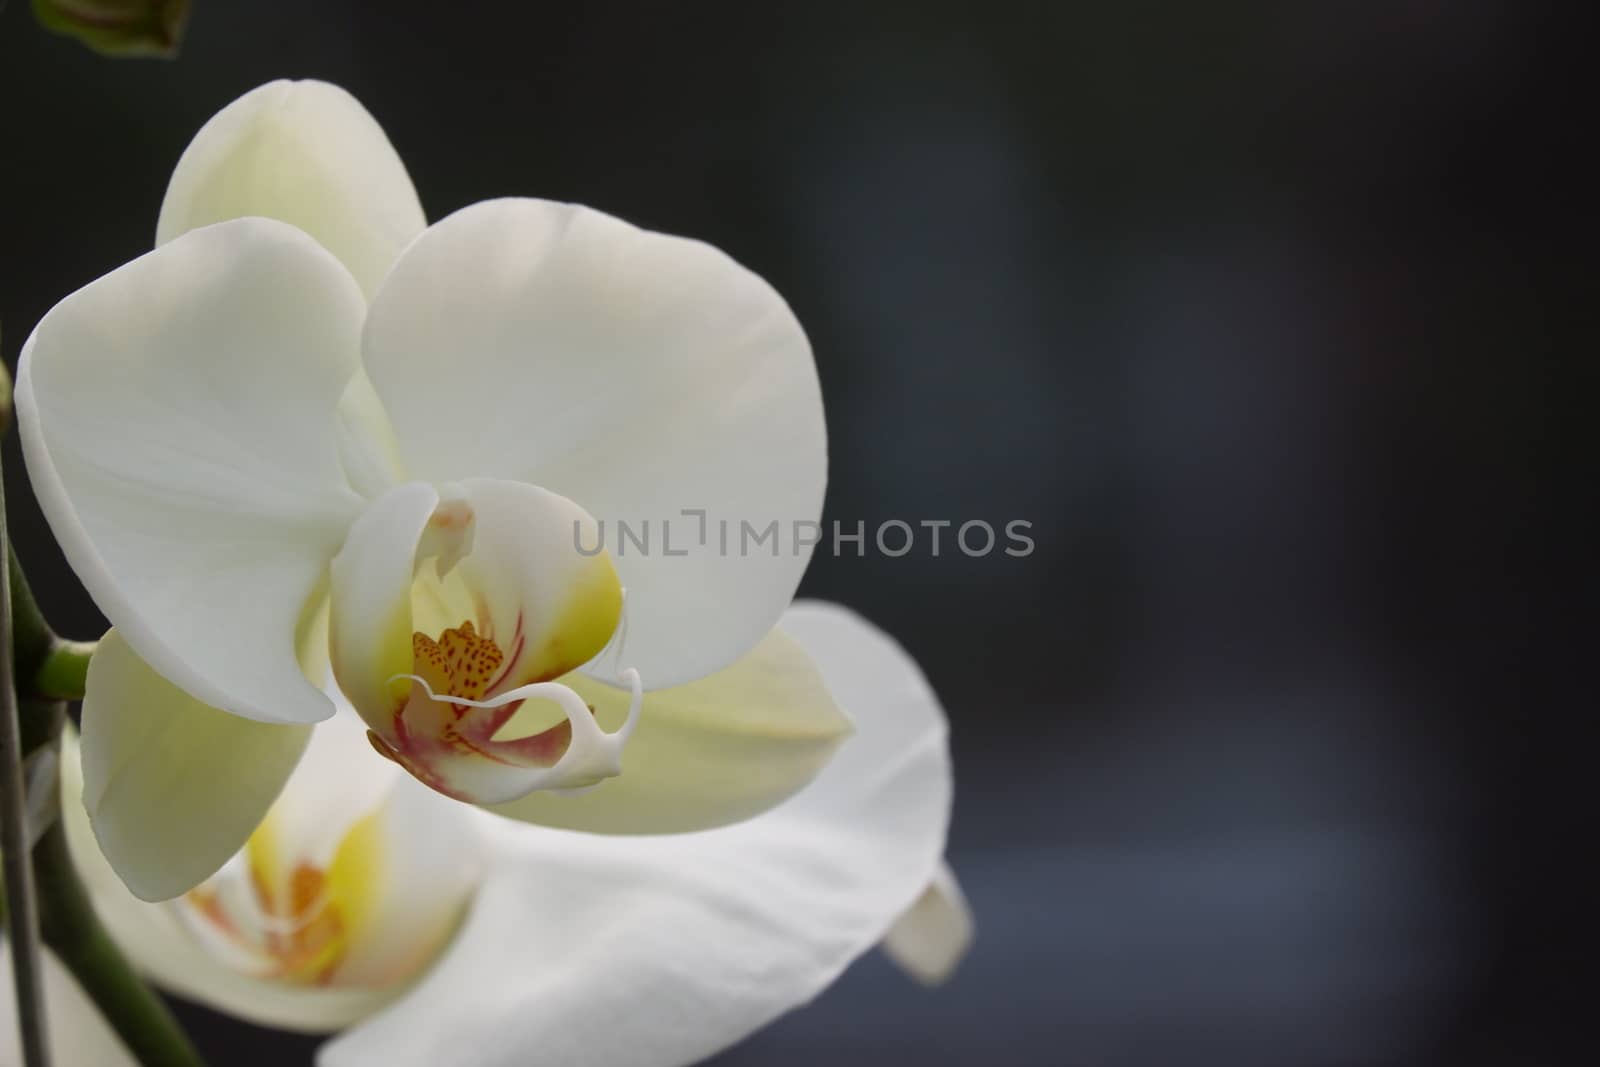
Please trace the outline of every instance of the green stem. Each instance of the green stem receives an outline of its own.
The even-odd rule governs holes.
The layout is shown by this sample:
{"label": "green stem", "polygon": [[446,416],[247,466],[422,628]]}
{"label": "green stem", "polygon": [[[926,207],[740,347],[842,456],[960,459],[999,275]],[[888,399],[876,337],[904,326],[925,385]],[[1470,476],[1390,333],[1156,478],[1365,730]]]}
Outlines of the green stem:
{"label": "green stem", "polygon": [[14,656],[15,678],[31,682],[45,659],[59,641],[43,618],[13,546],[6,544],[7,564],[6,582],[9,586],[8,600],[11,612],[11,632],[8,644]]}
{"label": "green stem", "polygon": [[[3,867],[9,949],[13,968],[18,1026],[24,1062],[29,1067],[49,1067],[50,1057],[43,990],[37,904],[28,835],[23,764],[23,739],[15,684],[12,648],[12,584],[9,566],[0,576],[0,863]],[[3,472],[0,472],[0,550],[10,554],[5,515]]]}
{"label": "green stem", "polygon": [[91,657],[98,643],[55,639],[32,675],[32,692],[41,698],[52,700],[81,700],[86,692],[86,677]]}
{"label": "green stem", "polygon": [[66,966],[140,1064],[146,1067],[202,1067],[204,1063],[163,1001],[139,977],[101,925],[73,866],[62,820],[57,820],[35,848],[35,869],[40,891],[40,916],[44,940]]}
{"label": "green stem", "polygon": [[34,697],[50,700],[77,700],[83,698],[89,660],[96,647],[96,642],[71,641],[56,636],[45,621],[39,609],[14,548],[8,547],[7,577],[12,618],[11,647],[14,655],[15,677],[20,682],[24,699]]}

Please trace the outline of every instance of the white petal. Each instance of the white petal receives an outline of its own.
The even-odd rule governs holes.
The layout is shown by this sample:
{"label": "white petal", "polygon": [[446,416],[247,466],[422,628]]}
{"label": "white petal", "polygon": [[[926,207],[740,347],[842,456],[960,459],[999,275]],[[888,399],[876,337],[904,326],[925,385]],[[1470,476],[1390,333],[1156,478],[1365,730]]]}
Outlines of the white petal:
{"label": "white petal", "polygon": [[330,566],[330,651],[334,674],[342,691],[367,723],[384,725],[385,710],[393,705],[395,697],[390,678],[411,672],[412,624],[411,590],[419,544],[438,502],[437,491],[422,482],[404,484],[380,496],[353,522],[346,541]]}
{"label": "white petal", "polygon": [[944,716],[913,662],[885,636],[839,608],[803,604],[786,615],[783,626],[817,661],[829,685],[854,714],[860,732],[808,790],[764,816],[722,830],[670,837],[605,837],[499,824],[497,859],[467,925],[448,955],[411,994],[323,1048],[322,1067],[407,1067],[451,1062],[468,1067],[508,1067],[533,1062],[612,1067],[675,1067],[701,1060],[817,994],[854,958],[877,943],[934,876],[943,850],[951,794]]}
{"label": "white petal", "polygon": [[345,389],[338,408],[339,426],[338,442],[341,462],[352,487],[364,497],[373,499],[405,480],[404,468],[387,414],[364,370],[358,370]]}
{"label": "white petal", "polygon": [[144,664],[113,629],[101,640],[89,666],[83,710],[84,804],[103,852],[134,895],[153,902],[180,895],[212,874],[244,844],[289,777],[307,744],[311,727],[261,723],[231,715],[193,700]]}
{"label": "white petal", "polygon": [[[490,809],[509,817],[548,826],[606,833],[672,833],[707,829],[743,821],[780,803],[812,781],[851,733],[851,721],[840,711],[816,667],[802,646],[775,629],[758,647],[733,665],[706,678],[647,694],[639,723],[623,755],[622,774],[577,795],[538,792]],[[594,710],[596,720],[608,731],[621,727],[630,708],[627,692],[581,677],[563,678]]]}
{"label": "white petal", "polygon": [[[587,712],[566,687],[550,683],[599,653],[615,630],[621,607],[621,589],[606,555],[584,556],[575,545],[575,532],[593,531],[593,520],[569,500],[532,486],[486,478],[447,485],[445,497],[424,483],[407,483],[380,496],[358,519],[332,567],[331,643],[334,672],[343,690],[388,754],[429,785],[461,800],[504,801],[535,789],[589,785],[597,776],[615,773],[613,752],[626,737],[603,741]],[[552,695],[570,705],[567,722],[512,740],[496,736],[524,699]],[[448,662],[474,673],[471,679],[440,674]],[[599,763],[584,757],[594,742],[607,749]]]}
{"label": "white petal", "polygon": [[338,985],[377,988],[393,984],[395,976],[414,977],[427,967],[448,942],[459,925],[482,874],[481,811],[442,796],[409,777],[400,774],[378,811],[374,828],[377,866],[372,875],[376,890],[334,979]]}
{"label": "white petal", "polygon": [[426,225],[422,210],[406,169],[378,123],[347,91],[325,82],[280,80],[261,86],[227,105],[203,126],[178,161],[161,208],[156,241],[162,244],[192,229],[239,217],[260,216],[277,219],[303,229],[342,261],[370,296],[401,252]]}
{"label": "white petal", "polygon": [[[54,953],[46,949],[41,955],[49,1046],[53,1062],[68,1067],[72,1065],[93,1065],[97,1067],[139,1067],[136,1061]],[[8,943],[0,940],[0,1067],[22,1067],[14,994],[14,981]]]}
{"label": "white petal", "polygon": [[883,944],[886,953],[909,975],[923,984],[934,985],[946,980],[970,948],[974,935],[974,921],[965,896],[948,865],[942,864],[928,888],[890,930]]}
{"label": "white petal", "polygon": [[46,316],[22,350],[16,392],[18,419],[34,489],[67,558],[101,609],[143,659],[200,701],[264,721],[313,722],[331,713],[329,702],[302,675],[294,650],[294,631],[360,503],[340,470],[335,407],[354,370],[364,301],[347,271],[303,233],[281,223],[249,218],[195,231],[113,272],[63,300]]}
{"label": "white petal", "polygon": [[399,781],[409,780],[399,767],[373,752],[366,736],[366,727],[335,689],[330,695],[340,710],[312,729],[304,753],[268,811],[257,819],[257,824],[270,823],[286,867],[306,863],[324,868],[333,858],[342,839],[351,825],[379,809]]}
{"label": "white petal", "polygon": [[[764,637],[788,603],[810,556],[809,535],[795,536],[795,524],[818,520],[826,476],[826,444],[819,387],[808,341],[783,300],[761,279],[704,243],[644,231],[592,209],[535,200],[500,200],[473,205],[432,226],[409,248],[375,297],[364,340],[364,364],[393,421],[403,460],[414,477],[437,482],[481,474],[536,484],[569,498],[605,523],[606,539],[629,597],[627,660],[653,689],[701,677],[736,660]],[[777,523],[775,539],[743,552],[742,522],[758,533]],[[619,542],[621,520],[638,538],[649,521],[650,549]],[[702,541],[698,521],[682,509],[705,509],[708,534]],[[730,548],[721,549],[721,522],[729,523]]]}

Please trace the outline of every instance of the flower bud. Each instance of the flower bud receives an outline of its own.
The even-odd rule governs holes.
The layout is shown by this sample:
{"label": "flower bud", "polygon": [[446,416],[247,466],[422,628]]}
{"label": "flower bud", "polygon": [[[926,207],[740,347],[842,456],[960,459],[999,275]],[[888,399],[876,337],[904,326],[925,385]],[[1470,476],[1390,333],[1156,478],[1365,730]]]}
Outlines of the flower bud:
{"label": "flower bud", "polygon": [[189,0],[33,0],[34,13],[38,22],[47,29],[75,38],[92,49],[105,55],[121,57],[172,57],[177,54],[190,9]]}

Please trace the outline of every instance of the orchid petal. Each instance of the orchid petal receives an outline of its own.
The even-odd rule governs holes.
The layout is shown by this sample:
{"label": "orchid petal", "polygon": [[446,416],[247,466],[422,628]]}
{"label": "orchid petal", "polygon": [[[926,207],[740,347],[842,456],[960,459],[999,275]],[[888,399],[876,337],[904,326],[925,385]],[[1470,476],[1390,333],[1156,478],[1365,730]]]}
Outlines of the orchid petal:
{"label": "orchid petal", "polygon": [[343,692],[370,726],[385,727],[393,705],[405,690],[395,691],[388,680],[411,669],[412,620],[411,589],[417,565],[418,546],[439,500],[436,489],[413,481],[382,494],[352,524],[346,541],[330,567],[330,653],[333,672]]}
{"label": "orchid petal", "polygon": [[310,727],[259,723],[233,716],[193,700],[141,661],[115,629],[100,640],[89,666],[83,712],[84,806],[104,854],[134,895],[151,902],[177,896],[208,877],[245,843],[296,766],[309,739]]}
{"label": "orchid petal", "polygon": [[[708,829],[748,819],[792,796],[815,778],[842,743],[850,745],[851,722],[835,703],[816,665],[800,645],[776,629],[757,647],[733,665],[703,679],[650,693],[624,757],[621,774],[575,796],[538,792],[491,809],[509,817],[547,826],[605,833],[672,833]],[[590,707],[602,728],[616,729],[625,722],[631,706],[627,692],[577,675],[564,679]]]}
{"label": "orchid petal", "polygon": [[47,314],[23,349],[16,387],[16,407],[28,469],[39,501],[69,561],[105,615],[143,660],[199,701],[267,722],[314,722],[332,712],[327,699],[305,679],[295,656],[295,630],[361,502],[341,472],[336,442],[335,405],[354,371],[364,301],[347,270],[308,237],[283,223],[247,218],[196,231],[132,262],[69,296]]}
{"label": "orchid petal", "polygon": [[358,370],[347,385],[338,407],[338,443],[340,459],[351,487],[370,501],[405,480],[404,468],[387,414],[364,370]]}
{"label": "orchid petal", "polygon": [[409,1067],[461,1061],[465,1049],[475,1064],[563,1063],[634,1067],[675,1067],[703,1059],[818,994],[858,955],[877,944],[934,877],[944,848],[951,789],[944,716],[915,664],[889,638],[840,608],[807,604],[792,608],[781,625],[815,660],[831,691],[854,711],[859,733],[808,789],[769,813],[723,830],[667,837],[605,837],[497,823],[493,864],[468,922],[445,957],[413,991],[322,1049],[321,1067]]}
{"label": "orchid petal", "polygon": [[279,219],[308,233],[343,263],[370,297],[402,250],[426,226],[423,212],[406,169],[378,123],[351,94],[326,82],[278,80],[252,90],[219,111],[198,132],[177,163],[161,208],[156,240],[159,245],[193,229],[235,218],[257,216]]}
{"label": "orchid petal", "polygon": [[371,878],[378,889],[351,935],[347,952],[334,977],[340,985],[371,988],[390,987],[423,971],[457,930],[481,875],[480,812],[438,794],[409,777],[399,775],[369,828],[376,862]]}
{"label": "orchid petal", "polygon": [[[600,520],[629,600],[628,659],[652,689],[678,684],[727,666],[758,643],[788,604],[812,551],[793,531],[819,517],[826,474],[825,433],[819,387],[808,341],[785,302],[760,278],[707,244],[645,231],[591,209],[537,200],[507,199],[473,205],[433,225],[405,252],[375,297],[364,337],[365,368],[390,415],[404,464],[414,477],[437,483],[479,474],[535,484],[570,498]],[[649,549],[621,542],[621,521],[638,537],[648,523],[654,531]],[[752,551],[741,551],[742,523],[770,536]],[[704,537],[685,509],[702,509],[710,528]],[[731,523],[734,541],[723,549],[720,522]]]}
{"label": "orchid petal", "polygon": [[[278,80],[256,88],[224,107],[201,128],[182,155],[169,183],[158,223],[157,244],[163,244],[196,228],[236,218],[258,216],[279,220],[301,229],[340,259],[369,298],[402,251],[427,225],[407,170],[377,122],[349,92],[326,82]],[[338,449],[353,488],[370,498],[405,479],[387,418],[364,372],[357,372],[339,403]]]}
{"label": "orchid petal", "polygon": [[942,864],[928,888],[891,928],[883,943],[886,954],[911,977],[926,985],[936,985],[946,980],[970,948],[974,935],[974,922],[970,908],[953,872],[947,864]]}

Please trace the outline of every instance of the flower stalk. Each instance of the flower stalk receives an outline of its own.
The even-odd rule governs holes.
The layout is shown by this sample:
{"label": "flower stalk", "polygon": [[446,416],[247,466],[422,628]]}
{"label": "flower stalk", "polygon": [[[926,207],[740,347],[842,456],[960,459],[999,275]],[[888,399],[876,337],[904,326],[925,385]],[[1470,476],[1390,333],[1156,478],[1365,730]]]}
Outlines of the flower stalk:
{"label": "flower stalk", "polygon": [[[25,704],[30,697],[47,695],[30,684],[56,646],[77,643],[63,641],[55,635],[42,616],[14,548],[7,543],[6,547],[7,563],[5,604],[9,612],[9,628],[0,649],[9,649],[11,688]],[[56,699],[78,699],[82,691],[77,694],[58,694]],[[61,667],[56,667],[56,673],[61,674]]]}
{"label": "flower stalk", "polygon": [[[0,574],[0,853],[3,857],[7,929],[14,978],[19,1035],[26,1067],[48,1067],[50,1061],[42,980],[37,904],[35,897],[25,798],[23,741],[15,684],[12,639],[11,568]],[[5,517],[3,478],[0,478],[0,550],[10,554]]]}
{"label": "flower stalk", "polygon": [[84,697],[89,661],[98,643],[53,638],[38,666],[32,673],[32,692],[41,698],[51,700],[78,700]]}

